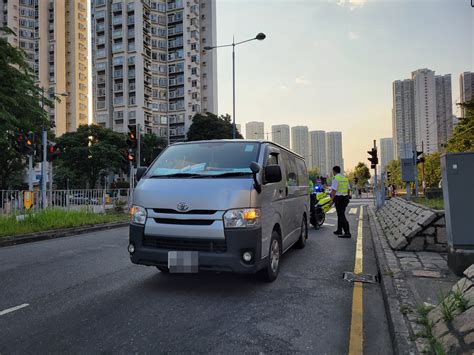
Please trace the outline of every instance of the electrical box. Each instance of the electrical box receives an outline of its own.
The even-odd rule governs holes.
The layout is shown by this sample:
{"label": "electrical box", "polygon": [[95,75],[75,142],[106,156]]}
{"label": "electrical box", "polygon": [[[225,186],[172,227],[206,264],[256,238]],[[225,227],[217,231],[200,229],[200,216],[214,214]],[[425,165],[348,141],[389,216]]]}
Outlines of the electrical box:
{"label": "electrical box", "polygon": [[447,235],[447,239],[449,246],[455,249],[470,249],[474,250],[474,169],[474,152],[468,152],[464,153],[449,153],[441,157],[441,168]]}

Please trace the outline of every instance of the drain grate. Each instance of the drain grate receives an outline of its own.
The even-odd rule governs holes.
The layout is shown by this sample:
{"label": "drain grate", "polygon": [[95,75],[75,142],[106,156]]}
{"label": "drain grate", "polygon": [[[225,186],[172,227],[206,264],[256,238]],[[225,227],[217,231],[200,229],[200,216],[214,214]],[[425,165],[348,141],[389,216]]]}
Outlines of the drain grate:
{"label": "drain grate", "polygon": [[343,279],[348,281],[349,282],[354,283],[352,282],[371,283],[378,283],[380,278],[376,275],[366,274],[357,274],[353,272],[344,272],[343,275]]}

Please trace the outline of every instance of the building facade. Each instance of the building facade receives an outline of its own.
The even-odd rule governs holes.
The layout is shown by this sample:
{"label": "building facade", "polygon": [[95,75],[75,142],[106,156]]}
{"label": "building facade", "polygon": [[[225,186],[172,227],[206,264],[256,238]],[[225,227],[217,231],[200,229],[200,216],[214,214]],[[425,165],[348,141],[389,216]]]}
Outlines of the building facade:
{"label": "building facade", "polygon": [[415,130],[414,107],[414,88],[413,81],[409,79],[401,80],[394,81],[392,85],[393,95],[392,124],[394,150],[395,160],[400,157],[402,148],[405,144],[409,144],[413,145],[415,141]]}
{"label": "building facade", "polygon": [[141,132],[152,132],[163,138],[168,137],[171,142],[184,140],[195,114],[208,112],[217,113],[216,55],[215,51],[203,52],[202,47],[215,44],[216,37],[215,16],[215,0],[174,0],[170,1],[130,0],[92,0],[92,40],[94,107],[94,117],[97,124],[124,133],[129,125],[140,125]]}
{"label": "building facade", "polygon": [[293,151],[301,155],[305,160],[308,168],[311,167],[309,158],[309,143],[308,139],[309,139],[308,126],[296,126],[291,128],[291,146]]}
{"label": "building facade", "polygon": [[273,125],[271,130],[272,132],[272,141],[281,145],[289,149],[291,149],[290,142],[290,129],[289,125],[281,124],[283,125]]}
{"label": "building facade", "polygon": [[[465,103],[469,101],[474,95],[474,73],[472,72],[464,72],[460,74],[460,101],[461,103]],[[465,117],[466,114],[465,109],[461,107],[461,117]]]}
{"label": "building facade", "polygon": [[326,132],[320,130],[318,131],[310,131],[310,144],[311,166],[318,169],[321,176],[328,176],[327,169],[327,165],[326,142]]}
{"label": "building facade", "polygon": [[344,165],[342,147],[342,132],[327,132],[326,135],[327,167],[327,171],[331,176],[332,172],[332,168],[337,165],[341,167],[341,171],[344,172]]}
{"label": "building facade", "polygon": [[60,94],[68,94],[60,98],[60,102],[55,101],[54,106],[48,109],[49,118],[55,125],[55,134],[59,136],[66,132],[75,131],[80,124],[88,124],[88,47],[87,0],[0,0],[0,5],[3,12],[2,25],[11,28],[15,34],[7,36],[9,43],[24,50],[29,64],[34,71],[39,84],[44,90],[45,95],[51,99]]}
{"label": "building facade", "polygon": [[380,141],[380,157],[381,159],[380,164],[382,171],[385,171],[385,169],[389,162],[395,159],[394,154],[394,145],[393,138],[389,137],[391,138],[381,138]]}
{"label": "building facade", "polygon": [[436,108],[437,130],[437,135],[438,145],[437,150],[443,150],[453,133],[453,122],[452,101],[451,78],[451,74],[445,75],[435,75]]}
{"label": "building facade", "polygon": [[246,139],[261,139],[261,140],[265,139],[265,137],[264,122],[259,122],[254,121],[246,123],[246,136],[245,134]]}

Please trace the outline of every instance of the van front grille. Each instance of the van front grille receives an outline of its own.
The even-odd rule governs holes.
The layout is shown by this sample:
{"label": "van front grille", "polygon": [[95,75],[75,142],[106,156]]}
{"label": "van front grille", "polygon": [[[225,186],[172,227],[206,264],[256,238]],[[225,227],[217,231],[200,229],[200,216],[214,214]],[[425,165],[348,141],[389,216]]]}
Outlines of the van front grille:
{"label": "van front grille", "polygon": [[158,223],[164,224],[183,225],[209,225],[213,224],[216,220],[203,220],[185,219],[187,220],[181,219],[161,218],[154,218],[155,222]]}
{"label": "van front grille", "polygon": [[156,213],[167,214],[186,214],[205,215],[212,215],[216,213],[218,211],[214,210],[192,210],[184,212],[182,212],[172,209],[162,209],[158,208],[152,210]]}
{"label": "van front grille", "polygon": [[212,252],[226,252],[226,240],[221,240],[197,239],[195,238],[191,239],[183,238],[168,238],[158,237],[144,236],[143,241],[144,246],[162,249],[175,250],[195,251]]}

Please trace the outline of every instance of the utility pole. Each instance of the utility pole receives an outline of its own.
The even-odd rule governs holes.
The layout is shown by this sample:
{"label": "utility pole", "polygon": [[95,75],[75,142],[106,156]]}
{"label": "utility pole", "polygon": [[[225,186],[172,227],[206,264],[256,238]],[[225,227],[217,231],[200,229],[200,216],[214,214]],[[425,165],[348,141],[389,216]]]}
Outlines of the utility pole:
{"label": "utility pole", "polygon": [[137,167],[138,169],[141,165],[141,125],[139,124],[137,124]]}
{"label": "utility pole", "polygon": [[422,186],[423,196],[426,197],[425,192],[425,186],[426,188],[425,179],[424,161],[425,163],[424,155],[424,143],[422,140],[422,150],[423,154],[422,165]]}

